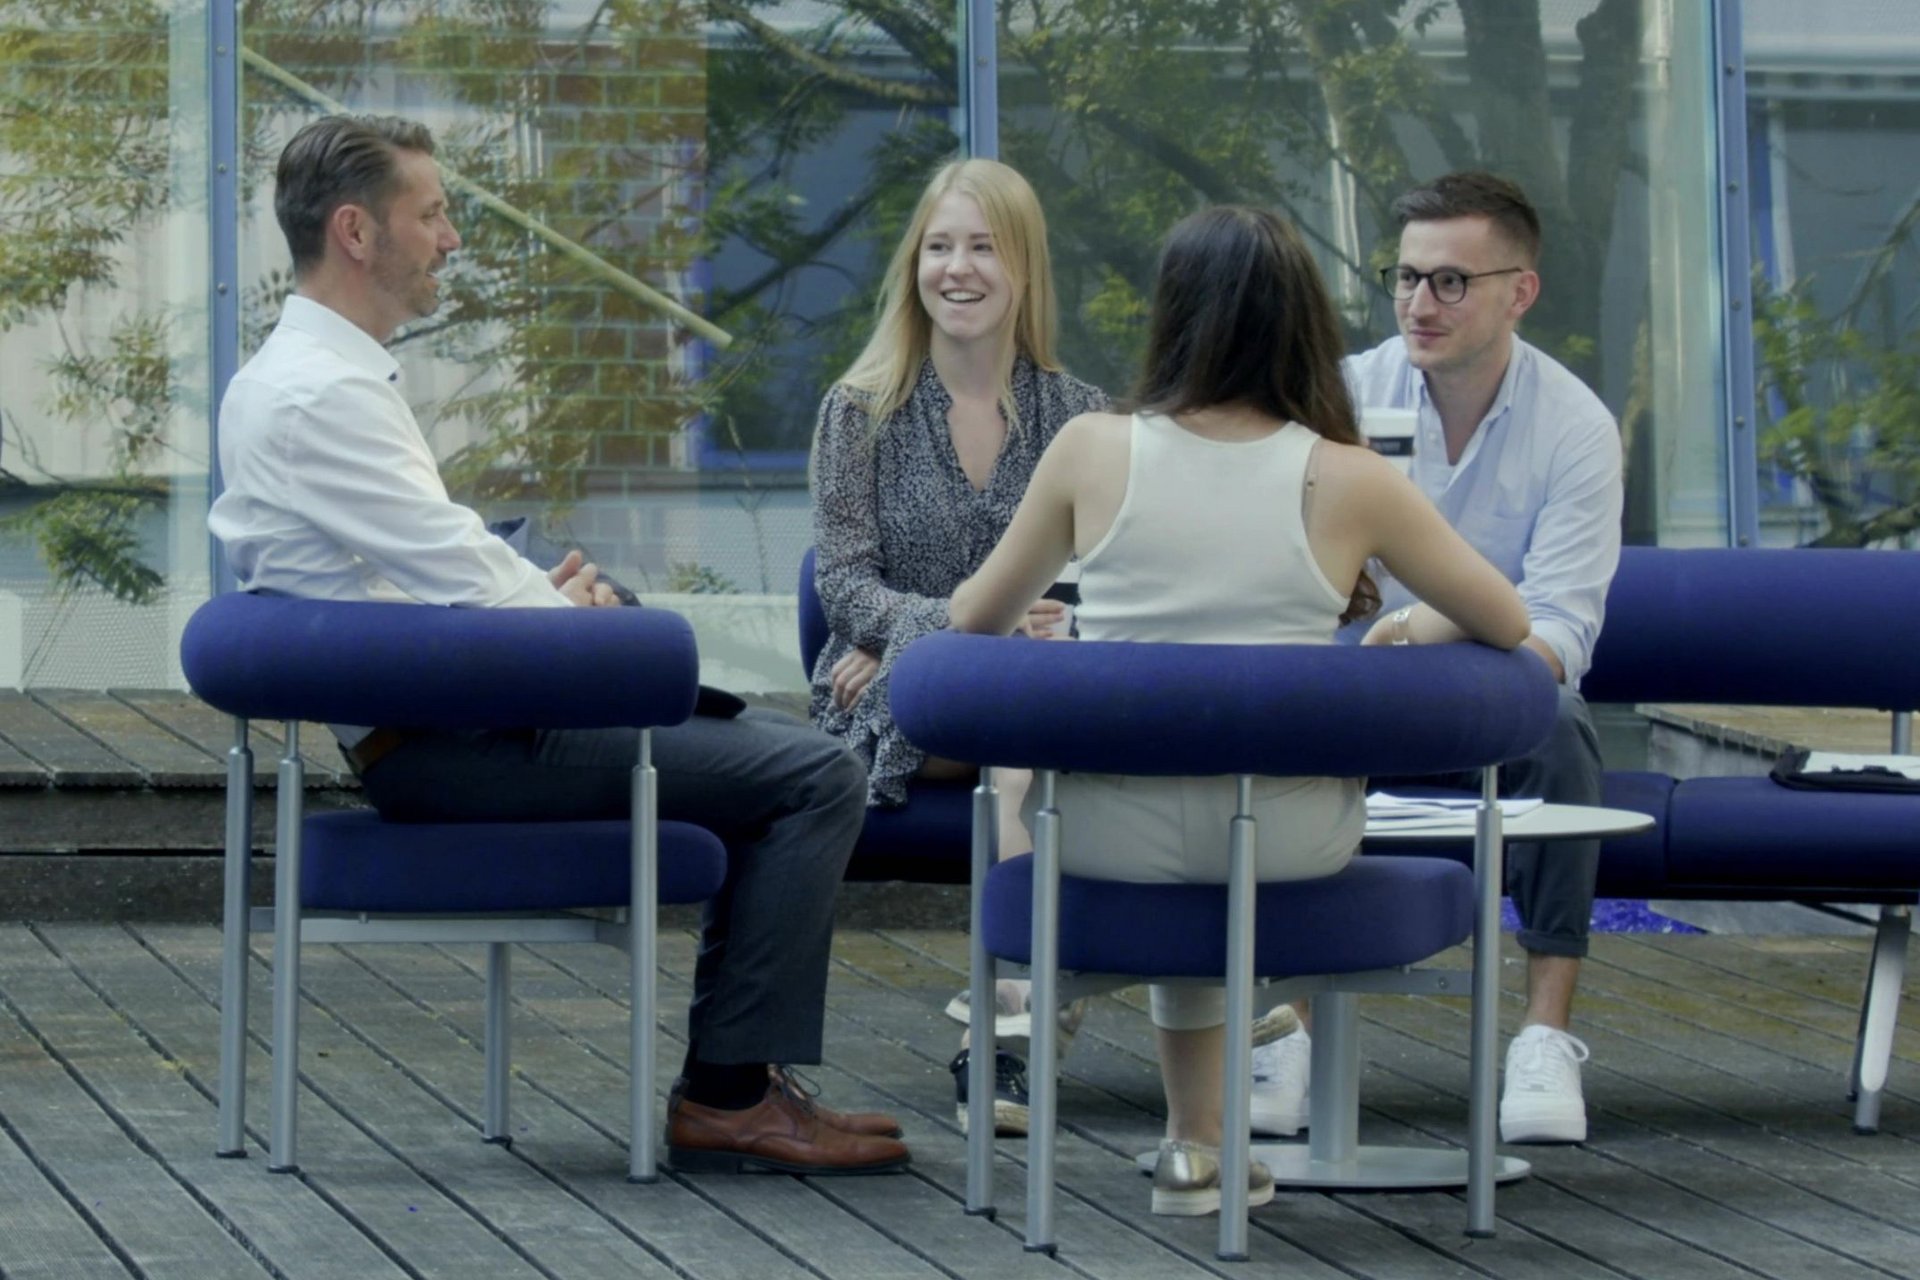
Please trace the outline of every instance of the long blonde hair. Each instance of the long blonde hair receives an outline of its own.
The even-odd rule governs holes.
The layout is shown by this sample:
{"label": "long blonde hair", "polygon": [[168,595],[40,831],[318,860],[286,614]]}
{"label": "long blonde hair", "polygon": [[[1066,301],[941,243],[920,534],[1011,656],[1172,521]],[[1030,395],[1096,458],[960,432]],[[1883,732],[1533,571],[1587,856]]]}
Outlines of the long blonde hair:
{"label": "long blonde hair", "polygon": [[865,398],[870,423],[875,429],[907,401],[930,349],[932,322],[918,295],[918,261],[922,242],[939,201],[953,192],[973,198],[982,212],[1013,295],[1010,314],[1000,331],[998,393],[1001,408],[1011,430],[1020,426],[1011,391],[1011,375],[1016,355],[1024,355],[1042,370],[1059,371],[1054,349],[1058,320],[1044,215],[1033,189],[1017,171],[997,161],[977,158],[950,162],[935,173],[924,190],[887,269],[877,309],[874,333],[840,382]]}

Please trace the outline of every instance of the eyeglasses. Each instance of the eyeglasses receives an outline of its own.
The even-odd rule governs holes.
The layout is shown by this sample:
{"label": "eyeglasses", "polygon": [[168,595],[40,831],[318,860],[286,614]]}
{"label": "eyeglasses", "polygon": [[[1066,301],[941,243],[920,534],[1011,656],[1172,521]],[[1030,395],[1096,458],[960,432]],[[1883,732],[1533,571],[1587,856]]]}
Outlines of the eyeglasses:
{"label": "eyeglasses", "polygon": [[1510,268],[1474,273],[1463,272],[1453,268],[1443,268],[1428,272],[1421,272],[1405,266],[1389,266],[1381,269],[1379,275],[1383,287],[1394,299],[1407,300],[1414,296],[1423,280],[1427,282],[1436,300],[1444,304],[1456,304],[1465,298],[1470,281],[1481,278],[1521,272],[1527,268]]}

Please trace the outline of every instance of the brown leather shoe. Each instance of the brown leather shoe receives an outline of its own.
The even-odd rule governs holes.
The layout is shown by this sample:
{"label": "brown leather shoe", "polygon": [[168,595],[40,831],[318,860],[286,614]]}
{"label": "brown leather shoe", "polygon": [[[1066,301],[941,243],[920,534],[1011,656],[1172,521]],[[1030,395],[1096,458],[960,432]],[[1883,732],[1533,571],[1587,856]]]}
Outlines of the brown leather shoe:
{"label": "brown leather shoe", "polygon": [[903,1168],[911,1160],[907,1147],[897,1139],[852,1133],[826,1124],[815,1109],[798,1104],[788,1092],[771,1084],[762,1102],[743,1110],[721,1110],[678,1098],[670,1108],[667,1129],[670,1166],[678,1171],[712,1173],[771,1172],[818,1176],[877,1173]]}
{"label": "brown leather shoe", "polygon": [[804,1109],[810,1109],[823,1123],[846,1132],[869,1136],[900,1138],[903,1131],[897,1120],[889,1114],[868,1112],[842,1113],[817,1102],[818,1087],[789,1066],[769,1065],[769,1075],[772,1086],[786,1092],[793,1101]]}

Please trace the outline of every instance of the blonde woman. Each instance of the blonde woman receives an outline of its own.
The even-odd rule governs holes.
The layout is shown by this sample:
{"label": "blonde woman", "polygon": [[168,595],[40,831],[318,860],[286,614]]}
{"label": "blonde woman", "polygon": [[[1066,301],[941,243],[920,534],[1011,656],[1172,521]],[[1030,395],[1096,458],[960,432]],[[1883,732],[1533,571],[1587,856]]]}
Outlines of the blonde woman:
{"label": "blonde woman", "polygon": [[[1032,188],[1015,170],[993,160],[974,159],[946,164],[929,181],[887,269],[874,334],[821,404],[812,461],[817,587],[832,633],[812,672],[811,716],[818,727],[843,738],[869,765],[869,805],[902,805],[910,778],[970,779],[972,767],[927,758],[898,732],[889,714],[885,687],[893,660],[914,638],[948,626],[948,597],[982,562],[1007,528],[1042,454],[1065,421],[1108,405],[1105,393],[1064,373],[1054,354],[1057,312],[1043,213]],[[998,1128],[1024,1132],[1024,1066],[1006,1061],[995,1112]],[[1047,636],[1063,623],[1063,605],[1043,600],[1029,603],[1022,626],[1032,635]],[[1019,853],[1029,844],[1013,797],[1003,797],[1002,853]],[[1024,1013],[1024,995],[1008,986],[1000,1001],[1016,1019]],[[1002,789],[1017,790],[1024,780],[1001,776]]]}

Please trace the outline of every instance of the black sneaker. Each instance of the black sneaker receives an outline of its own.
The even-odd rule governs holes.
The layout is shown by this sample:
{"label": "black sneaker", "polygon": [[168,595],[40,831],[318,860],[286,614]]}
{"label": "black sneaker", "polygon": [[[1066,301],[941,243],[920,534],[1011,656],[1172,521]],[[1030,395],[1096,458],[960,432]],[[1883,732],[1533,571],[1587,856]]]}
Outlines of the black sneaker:
{"label": "black sneaker", "polygon": [[[1026,1136],[1029,1124],[1029,1102],[1026,1061],[1015,1054],[1002,1049],[996,1052],[995,1093],[993,1103],[995,1136]],[[969,1050],[963,1048],[948,1067],[955,1080],[957,1118],[963,1135],[968,1129],[968,1086]]]}

